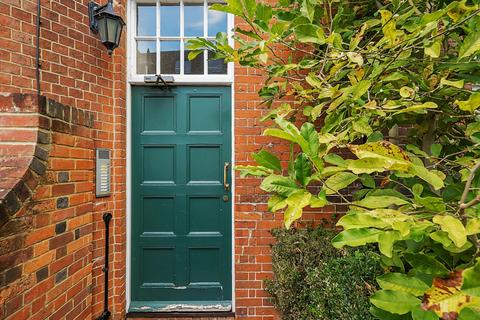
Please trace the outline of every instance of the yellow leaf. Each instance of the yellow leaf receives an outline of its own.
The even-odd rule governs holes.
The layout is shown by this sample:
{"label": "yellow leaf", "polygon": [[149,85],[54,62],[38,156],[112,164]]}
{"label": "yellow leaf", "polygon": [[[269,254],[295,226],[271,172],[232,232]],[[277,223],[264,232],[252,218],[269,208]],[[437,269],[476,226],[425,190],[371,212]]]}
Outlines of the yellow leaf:
{"label": "yellow leaf", "polygon": [[391,12],[387,10],[379,10],[380,14],[381,14],[382,30],[386,39],[388,39],[388,40],[391,45],[395,44],[396,36],[396,26],[395,21]]}
{"label": "yellow leaf", "polygon": [[414,97],[415,93],[415,90],[407,86],[403,86],[400,90],[400,95],[404,98],[410,98]]}
{"label": "yellow leaf", "polygon": [[452,240],[457,247],[462,247],[467,241],[467,234],[465,228],[460,220],[452,216],[448,215],[438,215],[433,217],[433,222],[439,225],[443,231],[448,233],[448,237]]}
{"label": "yellow leaf", "polygon": [[461,89],[462,88],[464,87],[464,80],[451,81],[446,79],[447,78],[442,78],[440,82],[443,85],[449,86]]}
{"label": "yellow leaf", "polygon": [[362,64],[363,66],[364,60],[361,54],[354,52],[348,52],[347,55],[350,61],[360,66],[361,68]]}
{"label": "yellow leaf", "polygon": [[425,46],[425,47],[424,51],[425,55],[429,56],[433,58],[437,58],[440,56],[441,50],[441,40],[437,41],[435,41],[428,46]]}
{"label": "yellow leaf", "polygon": [[468,100],[462,101],[456,100],[455,103],[461,110],[466,111],[473,113],[476,109],[480,107],[480,92],[474,92],[476,93],[472,93]]}
{"label": "yellow leaf", "polygon": [[406,171],[411,165],[410,159],[406,153],[399,147],[387,141],[379,141],[375,142],[367,143],[360,145],[348,145],[348,147],[352,153],[354,153],[359,159],[368,158],[377,158],[382,159],[387,161],[390,170],[395,170]]}
{"label": "yellow leaf", "polygon": [[449,278],[434,278],[433,283],[431,288],[425,292],[423,299],[422,306],[423,310],[430,310],[434,312],[443,319],[456,320],[463,308],[473,305],[478,305],[480,298],[469,295],[461,291],[464,280],[462,276],[464,270],[456,270],[449,274]]}

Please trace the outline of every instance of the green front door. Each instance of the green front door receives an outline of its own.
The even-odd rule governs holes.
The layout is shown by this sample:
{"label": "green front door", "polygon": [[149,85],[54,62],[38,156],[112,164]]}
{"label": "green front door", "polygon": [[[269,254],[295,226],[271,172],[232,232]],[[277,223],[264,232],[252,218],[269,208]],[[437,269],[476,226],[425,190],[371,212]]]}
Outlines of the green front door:
{"label": "green front door", "polygon": [[199,87],[184,86],[171,88],[145,87],[132,87],[132,203],[131,220],[132,224],[131,243],[131,298],[130,311],[163,311],[182,310],[186,311],[219,309],[226,310],[230,308],[232,275],[231,260],[231,193],[230,189],[231,169],[231,87]]}

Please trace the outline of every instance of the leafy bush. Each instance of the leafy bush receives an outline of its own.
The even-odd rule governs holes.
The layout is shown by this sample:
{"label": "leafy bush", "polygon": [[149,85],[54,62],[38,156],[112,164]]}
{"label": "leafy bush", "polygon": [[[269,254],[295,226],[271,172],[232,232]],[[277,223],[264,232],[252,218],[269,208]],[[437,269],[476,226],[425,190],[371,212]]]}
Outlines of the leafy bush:
{"label": "leafy bush", "polygon": [[330,244],[335,232],[321,228],[316,229],[286,230],[274,230],[273,233],[278,242],[273,246],[273,267],[275,278],[267,281],[267,290],[272,296],[275,307],[282,313],[282,319],[303,320],[343,320],[363,320],[374,319],[369,313],[369,297],[375,290],[375,277],[381,273],[381,269],[377,260],[372,253],[366,250],[351,251],[334,249]]}

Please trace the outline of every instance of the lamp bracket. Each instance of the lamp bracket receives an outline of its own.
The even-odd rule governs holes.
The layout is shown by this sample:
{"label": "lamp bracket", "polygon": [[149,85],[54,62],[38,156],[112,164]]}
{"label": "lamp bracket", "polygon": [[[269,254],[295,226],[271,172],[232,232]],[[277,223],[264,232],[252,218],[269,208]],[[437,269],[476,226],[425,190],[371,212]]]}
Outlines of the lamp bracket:
{"label": "lamp bracket", "polygon": [[88,5],[89,24],[90,26],[91,31],[96,34],[98,33],[98,24],[94,16],[98,11],[100,9],[103,7],[96,3],[92,1],[90,1]]}

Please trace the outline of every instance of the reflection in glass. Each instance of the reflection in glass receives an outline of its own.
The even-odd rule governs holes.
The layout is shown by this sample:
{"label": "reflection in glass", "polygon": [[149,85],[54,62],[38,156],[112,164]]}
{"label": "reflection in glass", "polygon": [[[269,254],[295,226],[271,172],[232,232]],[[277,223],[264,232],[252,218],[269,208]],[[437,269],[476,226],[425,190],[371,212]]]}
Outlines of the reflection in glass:
{"label": "reflection in glass", "polygon": [[[208,74],[227,74],[227,65],[224,61],[224,59],[216,59],[214,60],[208,60]],[[213,53],[209,51],[208,54],[208,59],[210,59],[213,57]]]}
{"label": "reflection in glass", "polygon": [[[217,11],[213,10],[208,10],[208,36],[210,36],[214,37],[219,32],[227,32],[227,14],[224,12]],[[210,6],[214,3],[208,3],[208,6]]]}
{"label": "reflection in glass", "polygon": [[161,74],[180,74],[180,41],[160,41],[160,63],[161,71],[160,69]]}
{"label": "reflection in glass", "polygon": [[160,9],[160,32],[161,36],[180,36],[180,7],[178,3],[167,3],[162,2]]}
{"label": "reflection in glass", "polygon": [[137,41],[137,61],[136,68],[137,74],[156,74],[156,41]]}
{"label": "reflection in glass", "polygon": [[156,6],[151,4],[137,4],[137,36],[156,36]]}
{"label": "reflection in glass", "polygon": [[187,3],[184,3],[184,36],[204,36],[204,23],[203,8],[204,10],[203,2],[191,2]]}
{"label": "reflection in glass", "polygon": [[191,60],[188,59],[189,50],[185,50],[184,57],[184,74],[204,74],[204,55],[203,53],[197,56],[195,59]]}

